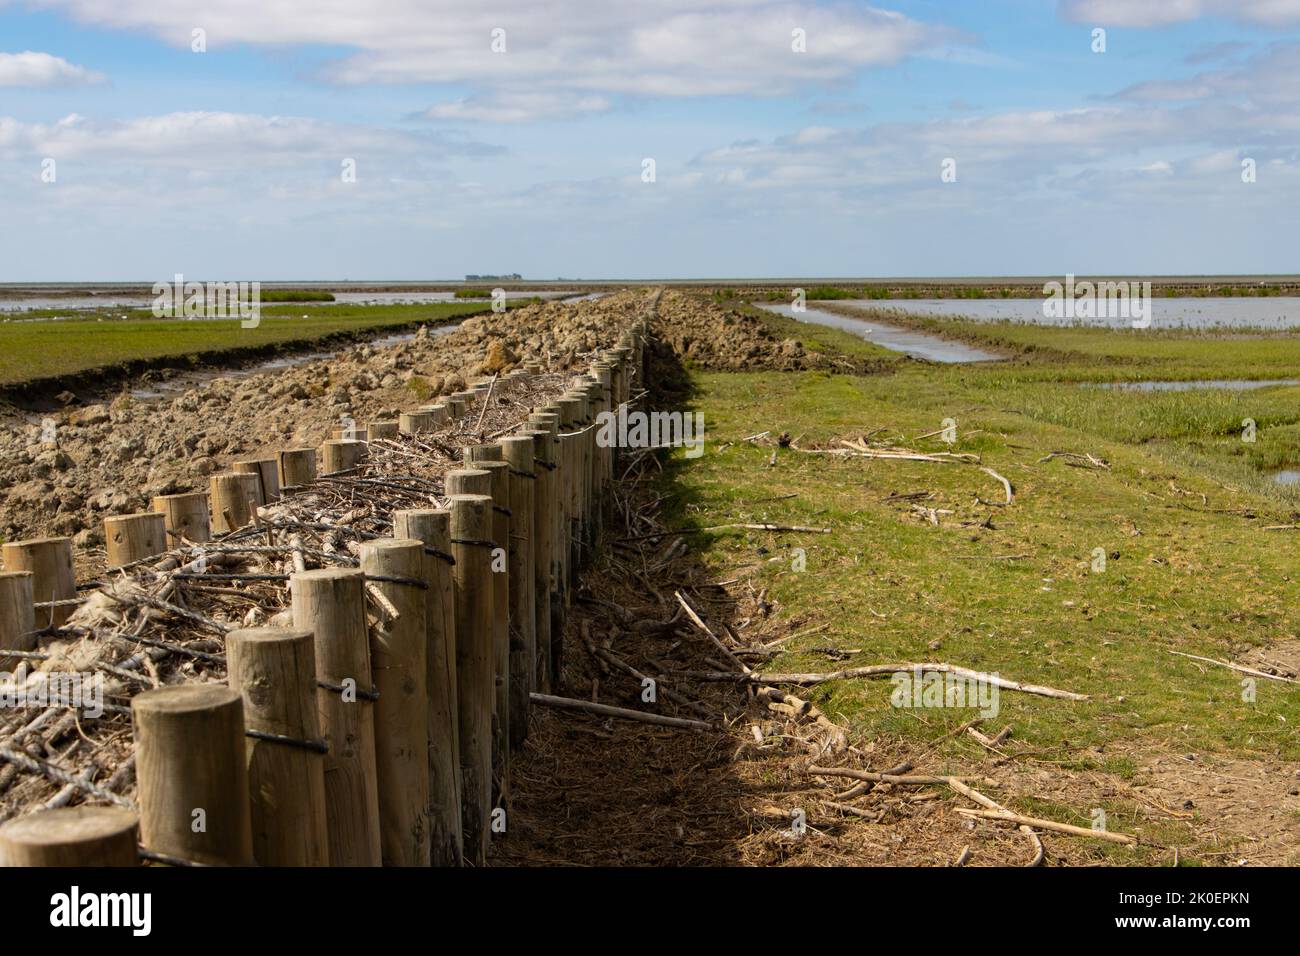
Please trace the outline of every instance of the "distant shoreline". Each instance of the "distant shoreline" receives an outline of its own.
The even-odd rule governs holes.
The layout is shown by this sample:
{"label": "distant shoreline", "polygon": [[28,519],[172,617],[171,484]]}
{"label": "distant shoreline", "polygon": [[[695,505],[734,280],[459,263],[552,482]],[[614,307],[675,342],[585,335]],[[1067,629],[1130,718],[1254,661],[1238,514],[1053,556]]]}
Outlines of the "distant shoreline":
{"label": "distant shoreline", "polygon": [[[640,279],[570,279],[499,281],[496,285],[509,291],[564,289],[578,294],[619,288],[662,285],[698,289],[722,289],[741,295],[794,289],[838,288],[876,292],[878,298],[964,298],[1037,297],[1046,282],[1061,281],[1061,275],[1049,276],[959,277],[824,277]],[[1151,281],[1155,296],[1189,296],[1300,295],[1300,275],[1226,275],[1202,276],[1085,274],[1077,274],[1078,281]],[[323,290],[360,293],[453,292],[482,284],[455,280],[329,281],[294,281],[260,280],[264,290]],[[152,295],[153,282],[127,281],[123,282],[60,282],[0,283],[0,300],[39,296],[44,298],[79,297],[98,295]]]}

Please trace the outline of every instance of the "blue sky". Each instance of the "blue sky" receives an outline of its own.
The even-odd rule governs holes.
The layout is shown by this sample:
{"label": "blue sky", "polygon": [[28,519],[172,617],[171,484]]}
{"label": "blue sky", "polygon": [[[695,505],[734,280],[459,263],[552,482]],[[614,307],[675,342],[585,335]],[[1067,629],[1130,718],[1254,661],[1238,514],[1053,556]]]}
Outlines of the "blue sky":
{"label": "blue sky", "polygon": [[[0,0],[0,281],[215,279],[438,279],[485,272],[596,278],[1297,272],[1300,201],[1300,0],[998,0],[870,4],[729,0],[447,2],[443,0]],[[944,160],[955,161],[956,181],[942,181]],[[1093,52],[1096,28],[1105,29],[1105,52]],[[355,160],[356,181],[343,181],[344,161]],[[202,29],[207,50],[192,50],[194,30]],[[493,52],[493,30],[504,30],[504,51]],[[1243,182],[1243,161],[1254,160],[1254,182]],[[656,164],[652,183],[642,177],[645,158]],[[802,29],[806,49],[793,50],[793,31]]]}

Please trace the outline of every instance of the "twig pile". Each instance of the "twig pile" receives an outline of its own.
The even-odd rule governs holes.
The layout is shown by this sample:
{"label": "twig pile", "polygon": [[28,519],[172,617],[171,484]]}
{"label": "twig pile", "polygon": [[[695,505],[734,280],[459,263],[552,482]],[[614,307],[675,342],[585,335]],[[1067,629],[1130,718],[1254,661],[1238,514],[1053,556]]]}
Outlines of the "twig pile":
{"label": "twig pile", "polygon": [[[23,656],[26,686],[59,685],[59,677],[70,672],[102,678],[103,715],[93,719],[71,701],[47,694],[37,706],[0,710],[0,822],[23,812],[83,802],[133,803],[134,782],[130,700],[135,693],[166,684],[225,681],[224,636],[238,627],[290,624],[289,575],[299,571],[332,566],[356,567],[362,541],[391,535],[395,510],[444,506],[444,475],[461,464],[461,449],[513,432],[534,408],[563,393],[567,380],[563,374],[514,375],[498,382],[483,407],[432,432],[371,442],[362,465],[350,472],[319,476],[313,484],[259,509],[254,523],[201,545],[185,541],[172,550],[82,587],[84,599],[65,626],[43,630],[37,652]],[[386,616],[380,592],[370,588],[367,611],[374,623]]]}

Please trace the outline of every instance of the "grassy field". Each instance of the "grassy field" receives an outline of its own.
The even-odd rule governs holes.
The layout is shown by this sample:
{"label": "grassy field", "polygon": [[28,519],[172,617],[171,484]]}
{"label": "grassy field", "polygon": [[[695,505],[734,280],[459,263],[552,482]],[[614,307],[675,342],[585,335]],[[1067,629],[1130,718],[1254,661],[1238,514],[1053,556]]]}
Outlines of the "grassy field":
{"label": "grassy field", "polygon": [[[1202,829],[1215,815],[1202,794],[1164,793],[1157,814],[1130,787],[1150,782],[1152,761],[1215,759],[1246,767],[1300,760],[1300,692],[1291,684],[1258,679],[1253,700],[1243,698],[1242,674],[1173,655],[1175,650],[1226,661],[1258,649],[1285,658],[1300,651],[1294,609],[1300,597],[1295,531],[1264,529],[1296,523],[1296,492],[1272,484],[1266,469],[1300,461],[1300,388],[1150,394],[1079,387],[1123,372],[1136,378],[1256,376],[1269,360],[1269,377],[1300,373],[1300,342],[1291,338],[1231,341],[1025,328],[1020,359],[999,365],[939,367],[901,361],[888,373],[860,378],[808,373],[695,374],[695,408],[705,414],[708,442],[704,457],[671,468],[669,525],[703,527],[732,521],[831,527],[829,535],[705,532],[692,538],[717,580],[745,578],[768,594],[791,633],[825,625],[824,631],[789,642],[765,670],[818,671],[902,661],[943,661],[1090,695],[1083,703],[1003,691],[993,729],[1012,724],[1016,766],[1103,782],[1093,803],[1022,795],[1012,801],[1022,811],[1088,827],[1087,808],[1098,807],[1193,862],[1223,862],[1235,840]],[[845,680],[821,685],[813,693],[819,704],[868,740],[895,735],[920,747],[971,718],[969,709],[895,709],[887,681]],[[838,458],[806,451],[867,434],[908,448],[978,454],[979,465]],[[1280,774],[1268,799],[1293,833],[1300,822],[1295,780]],[[1168,862],[1164,850],[1085,846],[1080,851],[1109,862]],[[988,756],[965,736],[943,743],[936,759],[959,764]],[[765,430],[793,437],[798,449],[740,440]],[[1015,503],[1005,507],[1002,486],[979,466],[989,466],[1015,484]],[[1053,451],[1095,456],[1110,467],[1076,467]],[[950,447],[936,435],[948,418],[957,422],[958,442]],[[820,647],[859,649],[847,661],[829,661]],[[1242,441],[1242,418],[1257,422],[1256,442]],[[806,549],[806,570],[799,570],[795,548]],[[936,509],[934,524],[912,506]]]}
{"label": "grassy field", "polygon": [[303,345],[343,333],[403,327],[422,322],[440,322],[485,311],[483,303],[440,303],[413,305],[288,305],[263,307],[259,327],[245,330],[238,320],[199,320],[155,319],[147,309],[127,313],[127,318],[105,317],[55,321],[11,321],[0,323],[0,386],[72,374],[136,361],[176,358],[278,346]]}

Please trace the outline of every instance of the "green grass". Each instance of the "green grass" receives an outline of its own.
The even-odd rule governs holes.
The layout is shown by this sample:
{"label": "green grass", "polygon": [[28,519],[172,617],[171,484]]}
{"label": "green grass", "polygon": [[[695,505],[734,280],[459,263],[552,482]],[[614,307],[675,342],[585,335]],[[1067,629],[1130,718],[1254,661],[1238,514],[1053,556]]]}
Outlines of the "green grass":
{"label": "green grass", "polygon": [[335,302],[335,297],[333,293],[323,290],[270,289],[259,291],[260,299],[262,303],[317,302]]}
{"label": "green grass", "polygon": [[17,321],[0,323],[0,385],[11,385],[38,379],[57,377],[135,361],[180,358],[294,344],[309,344],[335,335],[409,326],[421,322],[440,322],[484,311],[482,304],[438,304],[377,306],[355,305],[288,305],[263,308],[259,327],[245,330],[238,320],[199,320],[155,319],[148,310],[135,310],[125,319],[110,318],[57,321]]}
{"label": "green grass", "polygon": [[[1087,702],[1068,702],[1003,691],[993,729],[1013,724],[1015,747],[1029,762],[1129,781],[1146,753],[1219,754],[1238,759],[1300,759],[1300,693],[1291,685],[1259,679],[1254,703],[1243,700],[1240,674],[1171,655],[1171,649],[1223,660],[1280,641],[1295,642],[1299,589],[1293,533],[1263,528],[1297,522],[1298,492],[1271,484],[1268,469],[1300,462],[1300,388],[1152,393],[1081,388],[1078,382],[1115,378],[1111,352],[1130,342],[1130,377],[1230,378],[1255,372],[1260,358],[1271,355],[1277,377],[1300,373],[1300,344],[1288,337],[1225,342],[1194,336],[1157,339],[1027,328],[1025,337],[1045,346],[1037,355],[998,365],[949,366],[897,363],[890,374],[861,377],[807,373],[694,374],[694,407],[705,415],[707,454],[691,462],[674,461],[665,484],[670,527],[762,522],[832,528],[829,535],[711,532],[691,537],[714,580],[747,579],[767,593],[790,632],[826,624],[827,630],[793,641],[765,670],[819,671],[890,662],[943,661],[1091,695]],[[811,692],[821,707],[866,740],[896,734],[921,747],[975,715],[970,710],[894,708],[888,680],[825,683]],[[1000,484],[976,466],[841,458],[783,449],[747,444],[739,439],[765,430],[793,435],[802,448],[876,430],[875,437],[922,450],[970,452],[1015,484],[1017,498],[1009,509],[976,503],[1003,500]],[[1183,847],[1186,860],[1210,852],[1183,823],[1144,816],[1146,837]],[[934,527],[888,495],[930,492],[927,507],[951,511]],[[1046,802],[1019,809],[1086,826],[1086,807]],[[981,760],[984,751],[963,738],[941,746],[935,761]],[[1043,456],[1060,451],[1089,453],[1109,461],[1109,470],[1078,468]],[[1157,860],[1156,856],[1106,848],[1088,850],[1106,861]],[[1142,808],[1118,797],[1101,803],[1115,821]],[[959,442],[951,448],[931,434],[950,418],[958,422]],[[863,650],[842,663],[813,652],[826,645]],[[1256,442],[1243,442],[1241,420],[1257,422]],[[1104,571],[1093,569],[1095,548],[1107,555]],[[1090,342],[1099,358],[1090,365],[1080,357]],[[795,548],[806,550],[806,571],[797,570]]]}

